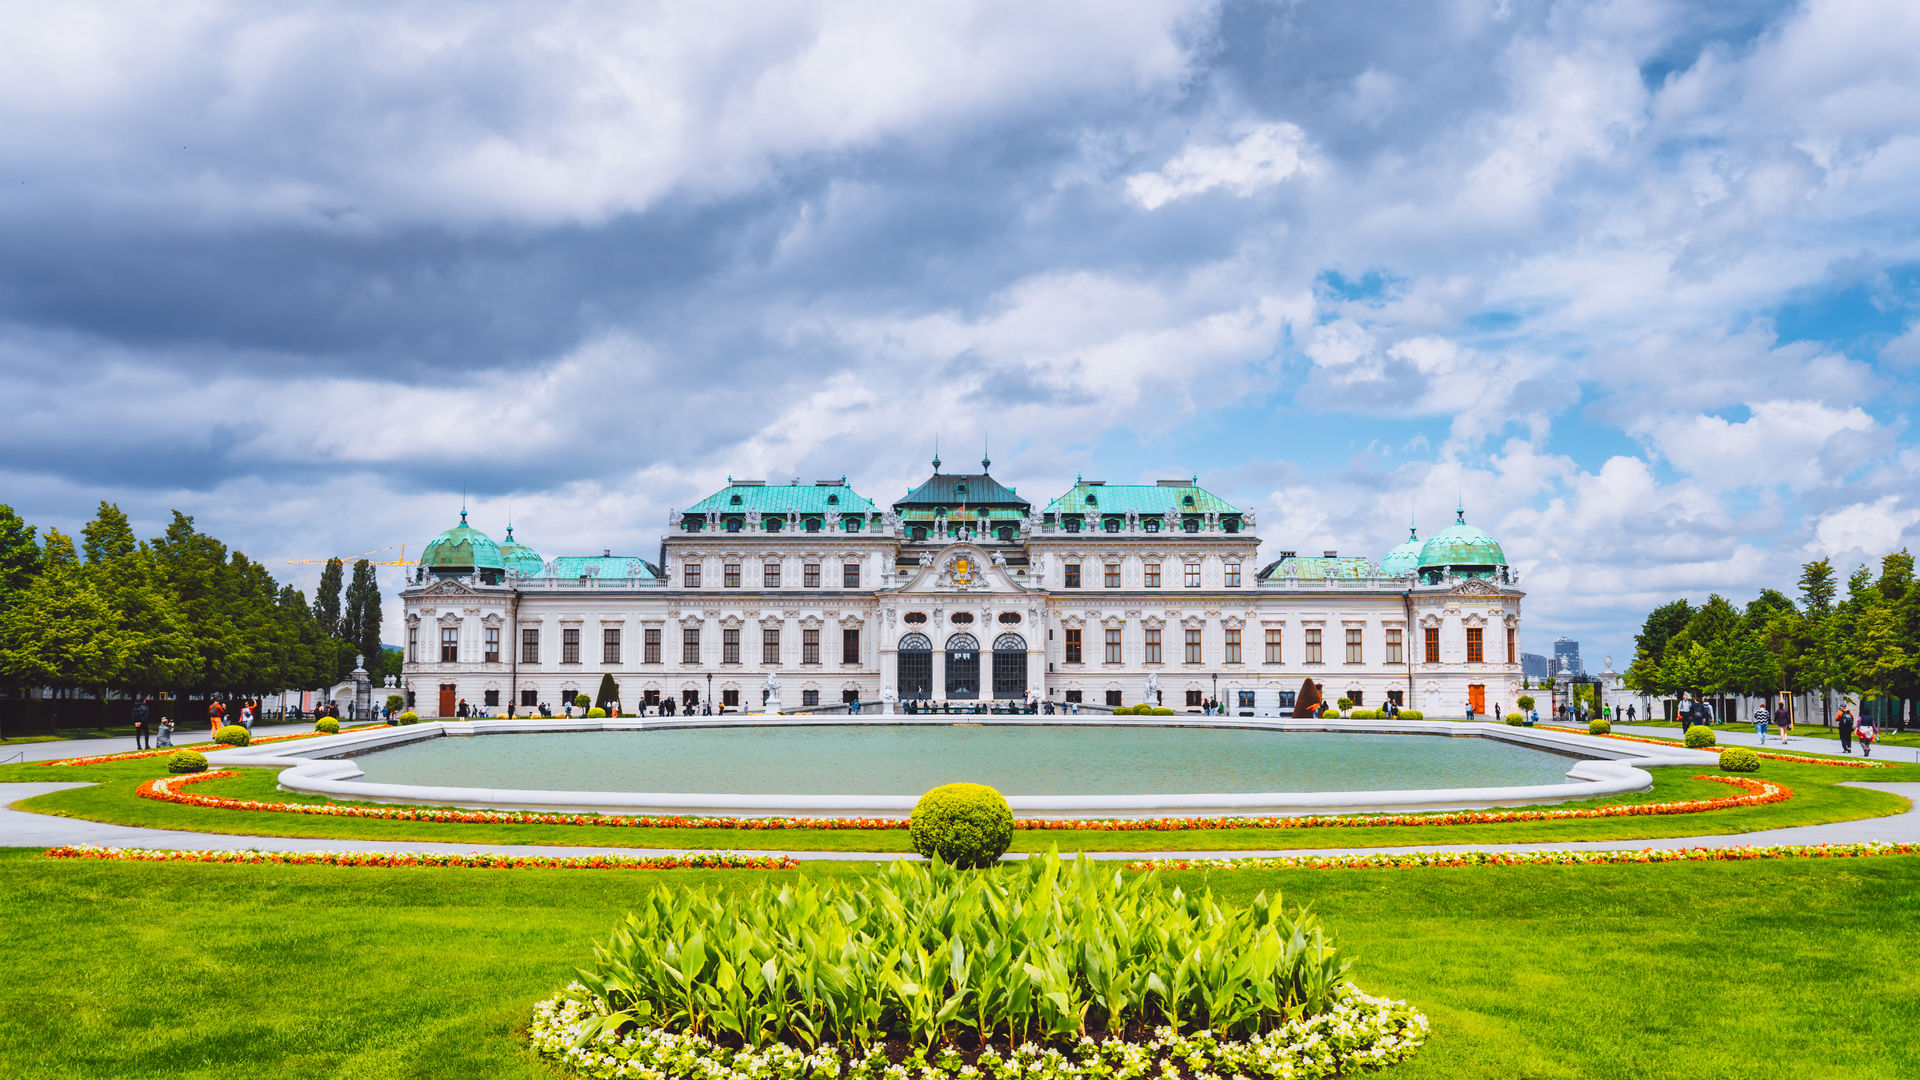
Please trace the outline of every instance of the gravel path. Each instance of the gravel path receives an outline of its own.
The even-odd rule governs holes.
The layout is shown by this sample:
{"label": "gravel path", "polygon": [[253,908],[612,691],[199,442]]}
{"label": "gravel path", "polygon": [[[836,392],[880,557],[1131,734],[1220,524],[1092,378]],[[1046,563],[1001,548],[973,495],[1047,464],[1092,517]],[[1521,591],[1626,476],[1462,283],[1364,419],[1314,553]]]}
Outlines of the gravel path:
{"label": "gravel path", "polygon": [[[684,849],[607,848],[544,845],[507,845],[266,837],[153,829],[100,823],[13,810],[8,804],[45,793],[86,786],[78,783],[0,783],[0,846],[32,848],[87,844],[103,846],[211,850],[337,851],[402,851],[428,853],[487,853],[516,855],[573,856],[613,853],[642,856],[681,853]],[[1904,813],[1880,818],[1704,837],[1550,843],[1427,845],[1387,848],[1276,849],[1244,851],[1088,852],[1090,858],[1113,860],[1166,856],[1189,858],[1244,858],[1298,855],[1486,851],[1515,852],[1567,850],[1657,850],[1886,841],[1920,842],[1920,783],[1860,783],[1853,786],[1889,791],[1908,799],[1910,806]],[[804,860],[839,861],[877,861],[900,857],[891,853],[799,851],[756,851]]]}

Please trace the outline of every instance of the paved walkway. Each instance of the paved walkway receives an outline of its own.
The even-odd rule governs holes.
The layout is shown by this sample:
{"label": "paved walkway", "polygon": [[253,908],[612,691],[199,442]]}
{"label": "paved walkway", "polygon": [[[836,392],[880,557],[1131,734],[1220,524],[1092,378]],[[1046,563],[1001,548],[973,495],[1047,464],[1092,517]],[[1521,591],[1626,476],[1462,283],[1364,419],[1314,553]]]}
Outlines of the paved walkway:
{"label": "paved walkway", "polygon": [[[1714,727],[1716,742],[1721,745],[1741,745],[1788,753],[1798,752],[1840,755],[1840,745],[1837,740],[1819,738],[1793,737],[1783,743],[1776,729],[1770,728],[1764,747],[1748,723],[1740,728]],[[1920,747],[1896,746],[1880,743],[1874,747],[1871,759],[1907,763],[1920,763]],[[1682,737],[1679,729],[1622,724],[1614,724],[1612,733],[1677,740]],[[1856,740],[1853,757],[1860,757],[1860,745]]]}
{"label": "paved walkway", "polygon": [[[43,847],[86,844],[103,846],[211,850],[330,851],[401,851],[425,853],[472,853],[576,857],[597,854],[655,855],[680,853],[683,849],[608,848],[544,845],[508,845],[266,837],[139,828],[30,813],[7,808],[9,804],[44,793],[88,786],[84,783],[0,783],[0,847]],[[1911,804],[1905,813],[1879,818],[1724,835],[1683,838],[1520,844],[1471,844],[1370,848],[1279,849],[1250,851],[1088,852],[1090,858],[1116,860],[1163,856],[1189,858],[1243,858],[1300,855],[1485,851],[1518,852],[1566,850],[1668,850],[1691,848],[1897,841],[1920,843],[1920,783],[1862,783],[1855,786],[1888,791],[1906,798]],[[757,854],[789,855],[800,860],[867,861],[895,859],[898,853],[795,851],[753,851]]]}
{"label": "paved walkway", "polygon": [[[133,736],[117,736],[97,739],[71,739],[54,741],[0,745],[0,762],[13,762],[17,753],[26,762],[120,753],[138,749]],[[256,723],[252,732],[261,737],[307,733],[313,731],[312,720],[293,723]],[[173,736],[177,746],[208,741],[209,729],[205,727],[190,729],[177,729]]]}

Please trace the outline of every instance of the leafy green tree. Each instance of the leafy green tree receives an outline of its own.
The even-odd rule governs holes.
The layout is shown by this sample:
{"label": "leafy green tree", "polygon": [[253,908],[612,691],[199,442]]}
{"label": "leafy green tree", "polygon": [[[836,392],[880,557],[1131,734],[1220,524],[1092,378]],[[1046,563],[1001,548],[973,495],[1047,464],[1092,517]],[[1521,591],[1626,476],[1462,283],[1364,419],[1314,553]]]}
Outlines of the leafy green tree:
{"label": "leafy green tree", "polygon": [[131,556],[139,545],[126,515],[115,505],[103,500],[99,505],[95,519],[82,528],[83,548],[88,565],[108,563]]}
{"label": "leafy green tree", "polygon": [[120,687],[137,694],[173,686],[188,665],[192,650],[185,627],[149,546],[136,540],[130,524],[117,506],[102,501],[95,519],[83,528],[83,548],[88,556],[84,574],[96,592],[109,606],[122,653],[116,682]]}
{"label": "leafy green tree", "polygon": [[38,573],[43,559],[36,538],[36,529],[22,520],[10,506],[0,503],[0,611],[6,606],[7,597],[23,589]]}
{"label": "leafy green tree", "polygon": [[1695,613],[1693,606],[1685,599],[1679,599],[1660,606],[1649,613],[1640,632],[1635,639],[1636,658],[1644,652],[1655,665],[1663,659],[1666,646],[1671,638],[1685,628]]}
{"label": "leafy green tree", "polygon": [[56,530],[48,530],[40,571],[0,617],[0,674],[19,685],[103,689],[119,679],[123,645],[111,607],[92,586],[81,569],[71,540]]}
{"label": "leafy green tree", "polygon": [[370,672],[381,664],[382,652],[380,639],[382,626],[381,598],[373,566],[368,560],[362,559],[354,564],[351,584],[347,587],[341,637],[349,643],[359,655],[364,656]]}
{"label": "leafy green tree", "polygon": [[323,569],[312,607],[313,618],[327,637],[341,636],[342,614],[342,589],[344,578],[344,564],[342,559],[335,557],[328,559]]}
{"label": "leafy green tree", "polygon": [[619,701],[619,689],[611,673],[603,673],[594,704],[597,707],[611,711],[611,705]]}

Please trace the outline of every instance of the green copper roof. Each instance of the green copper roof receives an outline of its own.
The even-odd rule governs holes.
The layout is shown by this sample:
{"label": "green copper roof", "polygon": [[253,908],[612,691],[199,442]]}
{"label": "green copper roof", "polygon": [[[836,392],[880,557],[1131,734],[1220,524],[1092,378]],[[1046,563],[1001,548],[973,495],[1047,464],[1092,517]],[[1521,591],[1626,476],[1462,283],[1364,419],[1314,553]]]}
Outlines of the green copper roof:
{"label": "green copper roof", "polygon": [[546,563],[533,549],[517,542],[514,537],[512,526],[508,526],[504,540],[499,545],[499,550],[506,569],[527,577],[536,577],[541,575]]}
{"label": "green copper roof", "polygon": [[420,565],[429,569],[446,570],[505,570],[505,565],[500,548],[488,536],[466,524],[466,511],[462,510],[459,525],[442,533],[427,545],[421,556]]}
{"label": "green copper roof", "polygon": [[1047,514],[1116,514],[1129,512],[1162,516],[1170,511],[1181,514],[1239,514],[1239,509],[1195,484],[1113,485],[1081,481],[1065,494],[1049,503],[1045,509]]}
{"label": "green copper roof", "polygon": [[1391,550],[1381,560],[1379,566],[1380,575],[1386,577],[1404,577],[1415,572],[1420,564],[1420,556],[1423,545],[1417,536],[1417,530],[1410,526],[1409,539]]}
{"label": "green copper roof", "polygon": [[858,495],[843,479],[838,483],[769,485],[762,483],[729,482],[728,486],[688,508],[684,514],[756,514],[797,512],[803,514],[855,513],[869,514],[877,511],[872,501]]}
{"label": "green copper roof", "polygon": [[1323,580],[1328,577],[1357,580],[1367,578],[1372,570],[1368,559],[1354,557],[1284,557],[1262,569],[1259,576],[1264,579],[1285,577],[1289,569],[1295,578],[1302,581]]}
{"label": "green copper roof", "polygon": [[563,581],[583,578],[610,579],[643,579],[656,577],[650,564],[638,557],[604,555],[579,557],[558,557],[548,565],[545,576]]}
{"label": "green copper roof", "polygon": [[1485,531],[1464,522],[1464,509],[1458,509],[1456,522],[1425,542],[1421,549],[1418,566],[1422,569],[1450,566],[1457,567],[1486,567],[1507,565],[1507,560],[1499,543]]}
{"label": "green copper roof", "polygon": [[928,510],[941,505],[952,511],[962,505],[974,510],[983,506],[1013,508],[1023,513],[1031,504],[985,473],[975,474],[946,474],[936,471],[930,478],[893,504],[894,509],[904,512],[911,510]]}

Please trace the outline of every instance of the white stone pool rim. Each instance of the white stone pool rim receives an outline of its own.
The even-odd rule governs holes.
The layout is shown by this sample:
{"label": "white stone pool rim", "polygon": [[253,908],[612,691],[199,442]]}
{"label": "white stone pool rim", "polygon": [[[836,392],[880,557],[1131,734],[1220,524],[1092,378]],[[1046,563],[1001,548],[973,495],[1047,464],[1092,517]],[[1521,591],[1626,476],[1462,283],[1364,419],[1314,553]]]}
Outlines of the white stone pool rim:
{"label": "white stone pool rim", "polygon": [[1719,759],[1712,753],[1499,724],[1457,722],[1270,718],[991,716],[850,716],[555,720],[497,719],[427,722],[223,751],[215,765],[282,767],[280,789],[348,801],[483,809],[709,817],[908,817],[916,796],[613,792],[408,785],[367,782],[353,756],[432,738],[507,734],[785,726],[930,726],[1171,727],[1489,738],[1575,758],[1564,783],[1526,786],[1330,792],[1012,796],[1008,800],[1017,816],[1055,819],[1259,816],[1377,812],[1416,812],[1535,805],[1596,798],[1643,790],[1652,784],[1646,768],[1671,765],[1715,769]]}

